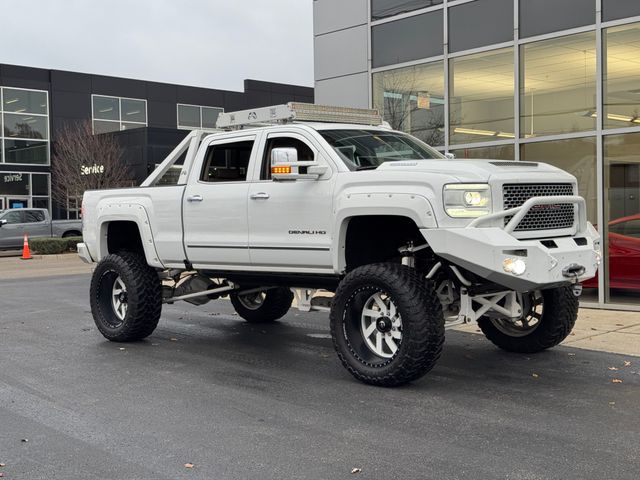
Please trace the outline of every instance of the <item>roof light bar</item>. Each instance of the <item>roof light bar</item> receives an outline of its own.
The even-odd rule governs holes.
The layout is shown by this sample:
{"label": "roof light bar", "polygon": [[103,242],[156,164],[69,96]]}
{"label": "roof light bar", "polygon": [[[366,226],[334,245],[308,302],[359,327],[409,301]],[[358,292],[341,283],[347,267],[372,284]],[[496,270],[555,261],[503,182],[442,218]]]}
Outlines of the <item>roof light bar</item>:
{"label": "roof light bar", "polygon": [[341,123],[375,125],[382,125],[384,121],[376,109],[366,109],[319,105],[295,102],[291,102],[287,104],[241,111],[220,113],[216,124],[216,128],[228,128],[241,127],[245,125],[271,123],[284,123],[292,121],[313,122]]}

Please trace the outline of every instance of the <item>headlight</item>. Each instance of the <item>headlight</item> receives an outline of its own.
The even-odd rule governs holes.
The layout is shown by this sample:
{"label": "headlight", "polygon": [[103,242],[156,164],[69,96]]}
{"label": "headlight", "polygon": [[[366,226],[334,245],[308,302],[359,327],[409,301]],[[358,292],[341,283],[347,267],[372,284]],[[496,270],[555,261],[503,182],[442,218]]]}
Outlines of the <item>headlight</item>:
{"label": "headlight", "polygon": [[489,185],[485,184],[450,184],[444,186],[444,199],[445,211],[449,216],[459,218],[476,218],[491,213],[491,194]]}

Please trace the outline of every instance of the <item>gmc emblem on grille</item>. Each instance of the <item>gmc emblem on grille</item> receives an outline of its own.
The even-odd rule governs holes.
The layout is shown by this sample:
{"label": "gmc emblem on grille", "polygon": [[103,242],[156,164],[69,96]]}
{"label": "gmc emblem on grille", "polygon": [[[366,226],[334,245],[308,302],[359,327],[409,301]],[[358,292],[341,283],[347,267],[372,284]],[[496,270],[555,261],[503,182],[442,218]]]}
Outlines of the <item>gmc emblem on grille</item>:
{"label": "gmc emblem on grille", "polygon": [[536,211],[549,211],[560,210],[562,205],[558,204],[540,204],[538,205],[534,205],[531,209],[531,210]]}

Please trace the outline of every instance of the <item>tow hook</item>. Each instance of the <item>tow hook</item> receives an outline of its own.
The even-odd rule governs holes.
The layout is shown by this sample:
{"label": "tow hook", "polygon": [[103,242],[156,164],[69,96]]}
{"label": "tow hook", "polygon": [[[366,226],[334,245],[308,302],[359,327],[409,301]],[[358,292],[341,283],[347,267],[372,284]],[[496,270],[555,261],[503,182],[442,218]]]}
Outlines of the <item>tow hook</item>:
{"label": "tow hook", "polygon": [[586,270],[583,266],[576,264],[570,264],[562,270],[563,277],[570,278],[574,281],[573,282],[572,289],[574,296],[579,297],[582,292],[582,286],[579,282],[579,276],[583,275]]}

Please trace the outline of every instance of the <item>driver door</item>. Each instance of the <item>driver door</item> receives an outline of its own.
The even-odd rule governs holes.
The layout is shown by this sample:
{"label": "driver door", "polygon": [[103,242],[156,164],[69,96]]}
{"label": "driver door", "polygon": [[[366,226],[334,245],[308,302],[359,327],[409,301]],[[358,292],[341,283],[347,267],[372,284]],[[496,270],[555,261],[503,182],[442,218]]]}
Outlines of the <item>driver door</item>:
{"label": "driver door", "polygon": [[[252,265],[271,269],[275,271],[289,271],[319,269],[333,271],[331,251],[332,235],[332,194],[335,176],[330,165],[313,143],[299,133],[273,133],[266,137],[260,171],[260,180],[251,183],[249,190],[248,210],[249,232],[249,251]],[[276,181],[271,179],[271,151],[275,148],[296,148],[299,161],[315,161],[328,167],[326,173],[316,180],[280,180]]]}

